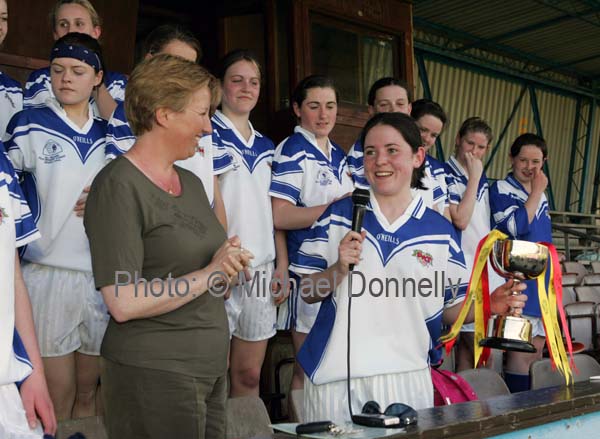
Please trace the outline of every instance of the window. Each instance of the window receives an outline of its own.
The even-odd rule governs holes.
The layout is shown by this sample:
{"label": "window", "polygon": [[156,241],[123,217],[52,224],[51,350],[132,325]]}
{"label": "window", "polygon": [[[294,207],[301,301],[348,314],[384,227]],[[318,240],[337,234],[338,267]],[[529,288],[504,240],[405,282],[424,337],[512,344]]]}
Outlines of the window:
{"label": "window", "polygon": [[366,104],[368,90],[374,81],[385,76],[398,76],[397,59],[397,38],[393,36],[369,31],[368,29],[355,27],[330,20],[317,16],[313,16],[311,21],[312,73],[330,76],[336,83],[340,96],[340,101],[355,104]]}

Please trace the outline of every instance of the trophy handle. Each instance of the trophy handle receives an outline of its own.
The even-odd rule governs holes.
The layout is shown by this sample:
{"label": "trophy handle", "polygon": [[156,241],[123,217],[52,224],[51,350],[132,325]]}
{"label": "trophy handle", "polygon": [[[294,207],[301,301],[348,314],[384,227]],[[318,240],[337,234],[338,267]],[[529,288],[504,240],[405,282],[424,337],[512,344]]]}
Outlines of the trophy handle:
{"label": "trophy handle", "polygon": [[[523,310],[510,307],[509,311],[509,315],[515,317],[521,317],[522,313],[522,311]],[[522,280],[516,279],[518,278],[513,278],[513,287],[517,286],[521,281]],[[516,296],[520,294],[518,291],[512,290],[511,291],[511,296]]]}

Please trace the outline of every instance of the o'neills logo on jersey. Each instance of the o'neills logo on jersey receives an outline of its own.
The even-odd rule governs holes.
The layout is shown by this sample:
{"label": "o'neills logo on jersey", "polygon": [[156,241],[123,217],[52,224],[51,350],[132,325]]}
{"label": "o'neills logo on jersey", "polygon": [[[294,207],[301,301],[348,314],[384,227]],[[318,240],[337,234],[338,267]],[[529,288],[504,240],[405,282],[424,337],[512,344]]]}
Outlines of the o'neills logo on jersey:
{"label": "o'neills logo on jersey", "polygon": [[92,139],[80,136],[73,136],[73,140],[76,142],[90,145],[93,144],[93,143]]}
{"label": "o'neills logo on jersey", "polygon": [[422,265],[426,267],[432,265],[433,259],[432,255],[421,250],[414,250],[412,256],[415,256],[418,262]]}
{"label": "o'neills logo on jersey", "polygon": [[0,225],[2,225],[4,221],[4,219],[9,217],[4,208],[0,207]]}
{"label": "o'neills logo on jersey", "polygon": [[48,140],[44,146],[42,150],[42,156],[37,157],[45,163],[50,164],[62,160],[65,156],[62,148],[59,144],[52,140]]}
{"label": "o'neills logo on jersey", "polygon": [[400,242],[398,238],[388,234],[383,233],[379,233],[376,237],[378,241],[389,242],[399,246]]}
{"label": "o'neills logo on jersey", "polygon": [[257,157],[257,153],[254,151],[250,149],[243,149],[239,152],[243,155],[246,156],[254,157]]}

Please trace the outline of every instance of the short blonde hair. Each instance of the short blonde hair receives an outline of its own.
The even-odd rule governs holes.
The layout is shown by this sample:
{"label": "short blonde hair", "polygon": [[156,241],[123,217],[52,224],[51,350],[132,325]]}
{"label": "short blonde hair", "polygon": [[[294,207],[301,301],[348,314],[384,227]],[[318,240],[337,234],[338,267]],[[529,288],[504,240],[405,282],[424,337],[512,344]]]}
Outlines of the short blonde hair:
{"label": "short blonde hair", "polygon": [[125,113],[131,129],[136,136],[146,133],[152,129],[155,119],[155,113],[158,108],[168,108],[174,111],[183,111],[193,94],[204,87],[208,87],[211,97],[211,113],[220,101],[221,92],[218,80],[205,69],[193,62],[167,54],[158,54],[141,62],[133,71],[129,79],[125,93]]}
{"label": "short blonde hair", "polygon": [[102,24],[101,19],[94,7],[89,0],[58,0],[53,8],[50,13],[49,18],[50,24],[53,31],[55,31],[57,23],[57,17],[60,7],[66,4],[76,4],[84,8],[89,13],[92,23],[93,27],[100,27]]}

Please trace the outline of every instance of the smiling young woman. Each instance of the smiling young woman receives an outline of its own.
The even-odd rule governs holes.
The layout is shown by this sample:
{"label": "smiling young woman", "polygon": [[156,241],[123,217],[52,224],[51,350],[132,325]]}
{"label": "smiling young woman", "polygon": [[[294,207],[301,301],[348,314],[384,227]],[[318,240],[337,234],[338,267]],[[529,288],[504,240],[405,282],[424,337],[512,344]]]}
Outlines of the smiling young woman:
{"label": "smiling young woman", "polygon": [[[491,211],[496,227],[513,239],[537,242],[552,242],[552,231],[547,199],[544,193],[549,182],[542,169],[548,155],[548,148],[544,139],[532,133],[525,133],[516,138],[511,146],[509,154],[512,170],[505,179],[496,181],[490,188],[490,201]],[[538,296],[537,281],[525,281],[529,299],[522,315],[532,321],[532,342],[538,351],[532,354],[515,352],[508,352],[505,373],[505,381],[512,392],[529,390],[529,367],[532,362],[542,358],[543,347],[545,342],[545,332],[541,319],[541,312]]]}
{"label": "smiling young woman", "polygon": [[[299,256],[289,268],[313,285],[326,285],[328,290],[314,289],[313,294],[303,294],[304,301],[321,303],[317,318],[297,357],[306,375],[304,398],[304,415],[307,422],[325,419],[343,423],[350,420],[349,404],[356,414],[368,400],[375,400],[383,407],[399,401],[418,409],[434,406],[430,365],[439,363],[442,350],[437,348],[443,324],[449,324],[457,318],[465,292],[468,276],[454,227],[439,214],[425,206],[419,192],[414,192],[422,179],[424,152],[418,128],[409,116],[399,113],[379,113],[367,122],[361,136],[365,153],[364,160],[365,174],[370,186],[370,200],[364,216],[361,233],[351,231],[353,204],[349,197],[332,203],[307,232],[298,252]],[[442,287],[422,295],[406,290],[406,279],[418,285],[424,282],[433,286],[435,273],[444,273],[450,279],[465,279],[458,285]],[[382,279],[397,279],[403,286],[393,294],[382,294],[380,290],[365,294],[357,294],[360,289]],[[508,312],[508,284],[495,290],[494,313]],[[363,281],[352,284],[349,266],[353,264]],[[348,358],[348,333],[351,345],[348,369],[340,366],[340,360]],[[516,305],[519,309],[523,306],[524,296],[519,295]],[[348,401],[347,379],[350,386],[351,401]]]}
{"label": "smiling young woman", "polygon": [[275,148],[273,142],[254,129],[250,121],[251,113],[259,99],[261,84],[261,71],[259,63],[251,52],[241,49],[229,53],[222,58],[219,70],[223,93],[220,109],[212,116],[214,146],[225,149],[233,162],[233,169],[221,174],[219,180],[229,223],[228,235],[238,235],[250,251],[255,255],[250,272],[253,280],[258,275],[260,285],[274,286],[267,291],[253,287],[253,282],[234,287],[226,303],[231,339],[230,358],[231,396],[259,395],[260,371],[264,360],[268,339],[275,336],[277,305],[287,297],[287,289],[284,284],[277,288],[272,280],[286,280],[288,263],[284,236],[274,232],[269,190],[271,179],[271,168]]}

